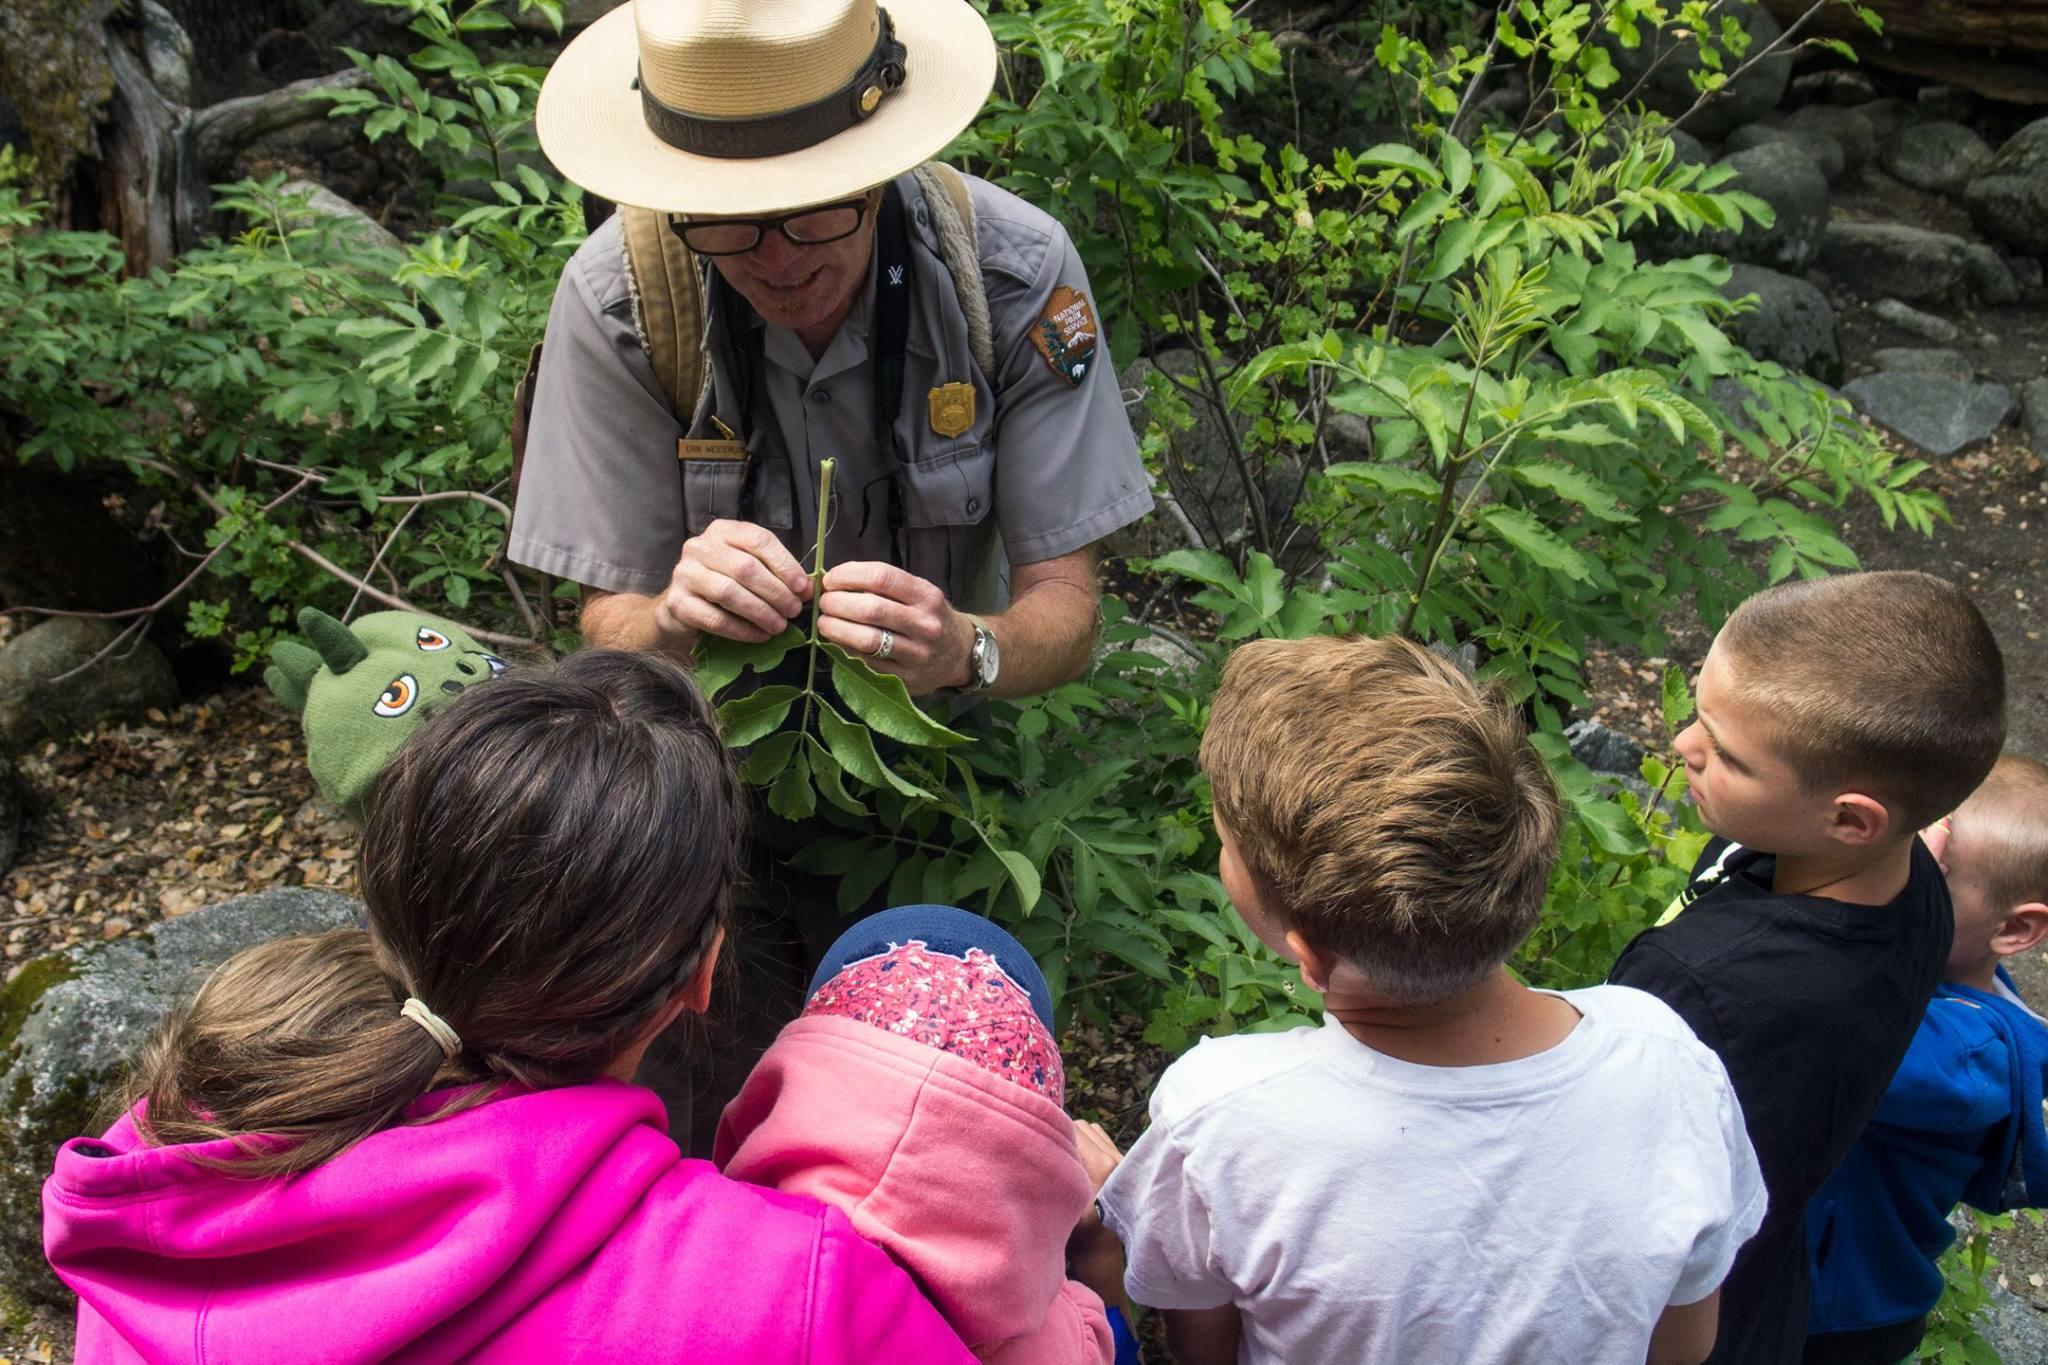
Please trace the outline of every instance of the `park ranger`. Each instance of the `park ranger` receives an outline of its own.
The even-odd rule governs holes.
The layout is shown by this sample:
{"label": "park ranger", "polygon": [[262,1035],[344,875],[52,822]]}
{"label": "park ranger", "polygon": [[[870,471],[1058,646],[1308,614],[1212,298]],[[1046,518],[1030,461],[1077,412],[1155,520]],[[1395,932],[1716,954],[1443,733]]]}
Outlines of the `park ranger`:
{"label": "park ranger", "polygon": [[[1050,216],[993,185],[925,164],[971,122],[992,85],[997,53],[983,18],[959,0],[631,0],[597,21],[562,53],[541,90],[537,124],[545,152],[567,178],[673,233],[665,272],[628,247],[634,224],[624,211],[601,225],[567,265],[552,308],[533,395],[509,554],[515,561],[582,585],[587,643],[688,653],[702,635],[764,640],[808,609],[820,460],[836,459],[819,631],[925,694],[955,690],[1026,696],[1078,676],[1087,662],[1100,602],[1092,545],[1152,506],[1089,283],[1070,238]],[[676,364],[649,335],[675,316],[701,340],[706,378],[693,401],[672,397],[655,371]]]}

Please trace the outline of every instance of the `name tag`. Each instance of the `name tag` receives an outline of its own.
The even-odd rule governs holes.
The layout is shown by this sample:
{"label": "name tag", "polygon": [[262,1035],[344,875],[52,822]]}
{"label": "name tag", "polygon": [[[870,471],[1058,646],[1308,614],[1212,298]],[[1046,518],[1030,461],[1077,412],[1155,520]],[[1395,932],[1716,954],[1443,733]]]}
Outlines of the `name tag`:
{"label": "name tag", "polygon": [[739,461],[745,458],[746,451],[745,444],[738,440],[716,439],[692,439],[684,438],[677,441],[677,458],[684,461],[707,460]]}

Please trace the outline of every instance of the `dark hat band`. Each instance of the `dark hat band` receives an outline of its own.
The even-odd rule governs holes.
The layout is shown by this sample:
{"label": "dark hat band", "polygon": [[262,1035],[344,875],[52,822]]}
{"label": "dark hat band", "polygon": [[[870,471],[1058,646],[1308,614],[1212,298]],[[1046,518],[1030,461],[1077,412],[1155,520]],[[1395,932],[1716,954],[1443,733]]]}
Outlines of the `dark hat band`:
{"label": "dark hat band", "polygon": [[889,12],[879,8],[878,37],[870,56],[849,81],[829,95],[805,105],[771,114],[733,118],[697,115],[666,104],[650,93],[643,80],[637,80],[647,126],[667,144],[688,153],[723,159],[752,159],[783,155],[817,145],[871,117],[884,99],[905,84],[907,49],[895,38]]}

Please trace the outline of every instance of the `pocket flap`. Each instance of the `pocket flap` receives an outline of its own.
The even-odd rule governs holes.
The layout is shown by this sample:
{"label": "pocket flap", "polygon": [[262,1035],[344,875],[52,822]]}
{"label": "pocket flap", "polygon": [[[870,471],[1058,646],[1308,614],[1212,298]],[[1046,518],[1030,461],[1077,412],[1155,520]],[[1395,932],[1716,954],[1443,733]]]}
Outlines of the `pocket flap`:
{"label": "pocket flap", "polygon": [[975,445],[961,445],[904,466],[905,502],[905,523],[908,529],[978,524],[992,513],[995,450]]}

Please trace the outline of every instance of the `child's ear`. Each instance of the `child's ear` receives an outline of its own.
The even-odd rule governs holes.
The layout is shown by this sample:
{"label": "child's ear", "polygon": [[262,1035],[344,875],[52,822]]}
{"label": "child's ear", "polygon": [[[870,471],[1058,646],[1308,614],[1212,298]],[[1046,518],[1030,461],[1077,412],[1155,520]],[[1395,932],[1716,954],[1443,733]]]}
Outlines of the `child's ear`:
{"label": "child's ear", "polygon": [[2027,902],[2013,908],[2002,921],[1991,939],[1991,949],[2000,959],[2033,950],[2048,937],[2048,905],[2041,902]]}
{"label": "child's ear", "polygon": [[1286,956],[1291,957],[1298,967],[1304,982],[1310,989],[1320,994],[1327,994],[1330,976],[1337,960],[1336,956],[1307,938],[1299,930],[1289,930],[1284,938]]}
{"label": "child's ear", "polygon": [[700,967],[679,994],[684,1010],[702,1015],[708,1011],[715,974],[726,931],[721,927],[717,931]]}
{"label": "child's ear", "polygon": [[1828,826],[1829,834],[1840,842],[1853,846],[1866,847],[1880,843],[1895,825],[1888,809],[1878,798],[1855,792],[1844,792],[1835,796]]}

